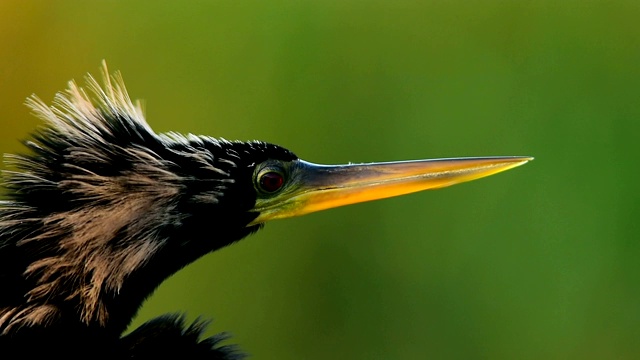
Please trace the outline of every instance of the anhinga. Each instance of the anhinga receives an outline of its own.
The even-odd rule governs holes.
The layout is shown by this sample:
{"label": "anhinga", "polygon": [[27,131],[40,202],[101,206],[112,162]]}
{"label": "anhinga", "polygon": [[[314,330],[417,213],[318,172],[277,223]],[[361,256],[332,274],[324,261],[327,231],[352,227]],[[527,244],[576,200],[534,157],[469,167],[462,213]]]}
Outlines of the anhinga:
{"label": "anhinga", "polygon": [[6,156],[10,169],[4,172],[5,201],[0,202],[0,358],[39,355],[85,358],[140,359],[165,356],[189,359],[238,359],[244,357],[234,347],[221,345],[224,335],[202,339],[203,322],[186,325],[181,315],[167,315],[151,320],[126,336],[122,335],[141,304],[164,279],[198,258],[256,232],[269,220],[290,217],[339,206],[442,187],[491,175],[526,163],[531,157],[495,157],[445,159],[329,166],[305,162],[287,149],[260,141],[240,142],[195,135],[157,134],[146,123],[140,104],[131,102],[119,73],[110,77],[104,65],[104,86],[88,75],[87,90],[70,81],[67,91],[57,94],[51,107],[33,96],[26,103],[46,124],[26,142],[30,154]]}

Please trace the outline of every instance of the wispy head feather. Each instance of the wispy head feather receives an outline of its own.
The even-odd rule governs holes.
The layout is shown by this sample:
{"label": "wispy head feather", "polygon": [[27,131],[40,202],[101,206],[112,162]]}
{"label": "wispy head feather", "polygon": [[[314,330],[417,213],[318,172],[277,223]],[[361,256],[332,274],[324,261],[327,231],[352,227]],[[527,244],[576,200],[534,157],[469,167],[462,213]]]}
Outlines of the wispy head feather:
{"label": "wispy head feather", "polygon": [[[170,163],[144,144],[162,144],[166,139],[155,134],[146,122],[139,102],[132,103],[119,73],[110,77],[103,62],[104,87],[89,74],[86,79],[88,91],[71,81],[67,90],[56,95],[51,107],[33,95],[26,102],[47,125],[27,145],[36,154],[7,156],[19,170],[5,172],[5,184],[10,190],[10,202],[5,202],[0,210],[0,244],[3,254],[23,255],[9,261],[23,260],[26,266],[22,275],[31,285],[26,287],[25,300],[13,306],[0,296],[0,328],[4,333],[19,326],[46,323],[55,318],[60,310],[57,301],[75,300],[81,307],[81,320],[86,323],[94,321],[105,324],[109,316],[101,299],[102,292],[118,292],[127,276],[146,262],[162,244],[162,238],[158,233],[166,224],[179,223],[183,217],[173,210],[180,187],[180,177],[169,170]],[[38,249],[35,254],[29,249]]]}
{"label": "wispy head feather", "polygon": [[104,86],[100,85],[92,75],[88,74],[86,80],[88,92],[83,88],[78,86],[74,80],[69,81],[68,89],[55,95],[52,106],[47,105],[35,95],[28,98],[26,104],[34,111],[35,115],[45,121],[48,125],[70,137],[80,140],[103,142],[117,133],[118,130],[126,130],[138,132],[142,131],[153,135],[153,131],[146,122],[140,101],[132,102],[128,94],[120,72],[110,75],[105,61],[103,61],[101,70],[104,81]]}
{"label": "wispy head feather", "polygon": [[[207,208],[219,203],[235,181],[230,175],[239,167],[239,154],[244,148],[259,147],[262,143],[229,142],[204,136],[172,134],[155,134],[146,121],[139,102],[132,103],[119,72],[111,76],[103,62],[104,85],[100,86],[94,77],[88,74],[86,90],[71,81],[67,90],[56,95],[52,106],[48,106],[34,95],[26,102],[46,124],[26,145],[34,153],[27,155],[8,155],[7,160],[18,170],[4,172],[4,185],[8,190],[9,200],[0,204],[0,274],[18,284],[0,296],[0,332],[7,332],[24,325],[43,324],[54,321],[66,305],[75,307],[83,323],[106,325],[110,316],[104,299],[119,294],[126,279],[152,259],[158,250],[166,246],[168,234],[182,226],[185,219],[193,215],[186,208],[192,203],[214,213],[216,208]],[[170,272],[186,264],[168,266]]]}

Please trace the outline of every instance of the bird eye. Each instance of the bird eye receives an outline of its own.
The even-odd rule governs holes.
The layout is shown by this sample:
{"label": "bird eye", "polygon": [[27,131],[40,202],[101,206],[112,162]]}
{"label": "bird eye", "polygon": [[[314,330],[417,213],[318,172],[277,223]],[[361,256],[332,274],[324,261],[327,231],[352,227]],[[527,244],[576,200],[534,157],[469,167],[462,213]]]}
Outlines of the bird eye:
{"label": "bird eye", "polygon": [[260,189],[261,190],[266,193],[273,193],[279,190],[284,184],[284,177],[281,173],[274,171],[269,170],[260,174],[257,182]]}

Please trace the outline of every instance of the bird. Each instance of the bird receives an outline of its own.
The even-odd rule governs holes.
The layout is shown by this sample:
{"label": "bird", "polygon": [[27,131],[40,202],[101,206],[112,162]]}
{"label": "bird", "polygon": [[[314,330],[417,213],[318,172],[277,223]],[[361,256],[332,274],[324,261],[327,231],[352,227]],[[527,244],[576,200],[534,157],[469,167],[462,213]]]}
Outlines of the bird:
{"label": "bird", "polygon": [[0,356],[63,356],[67,358],[150,359],[165,356],[169,358],[239,360],[247,355],[235,345],[228,345],[226,333],[205,337],[208,321],[198,319],[189,324],[181,313],[161,315],[126,334],[128,326],[143,303],[165,279],[197,259],[257,232],[269,221],[293,217],[327,209],[453,185],[495,174],[524,164],[534,158],[525,156],[476,157],[330,165],[322,165],[305,161],[286,148],[262,141],[233,141],[202,135],[154,132],[148,124],[140,102],[130,98],[120,72],[110,73],[104,61],[101,67],[102,82],[88,73],[82,86],[71,80],[66,90],[56,94],[50,106],[33,94],[25,103],[44,124],[23,141],[26,152],[6,155],[1,184],[4,194],[0,208]]}

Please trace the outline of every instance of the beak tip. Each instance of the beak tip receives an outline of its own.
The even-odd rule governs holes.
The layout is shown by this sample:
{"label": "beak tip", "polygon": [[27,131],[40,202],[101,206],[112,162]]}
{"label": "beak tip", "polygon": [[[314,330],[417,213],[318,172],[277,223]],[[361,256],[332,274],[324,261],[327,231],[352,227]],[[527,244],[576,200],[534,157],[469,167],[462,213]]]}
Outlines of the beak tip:
{"label": "beak tip", "polygon": [[[531,156],[511,156],[509,157],[504,157],[501,159],[505,160],[504,164],[510,164],[508,163],[514,164],[511,166],[520,166],[534,160],[535,158]],[[500,157],[497,158],[500,159]]]}
{"label": "beak tip", "polygon": [[522,157],[522,163],[523,165],[531,161],[535,160],[535,158],[531,156],[524,156],[526,157]]}

